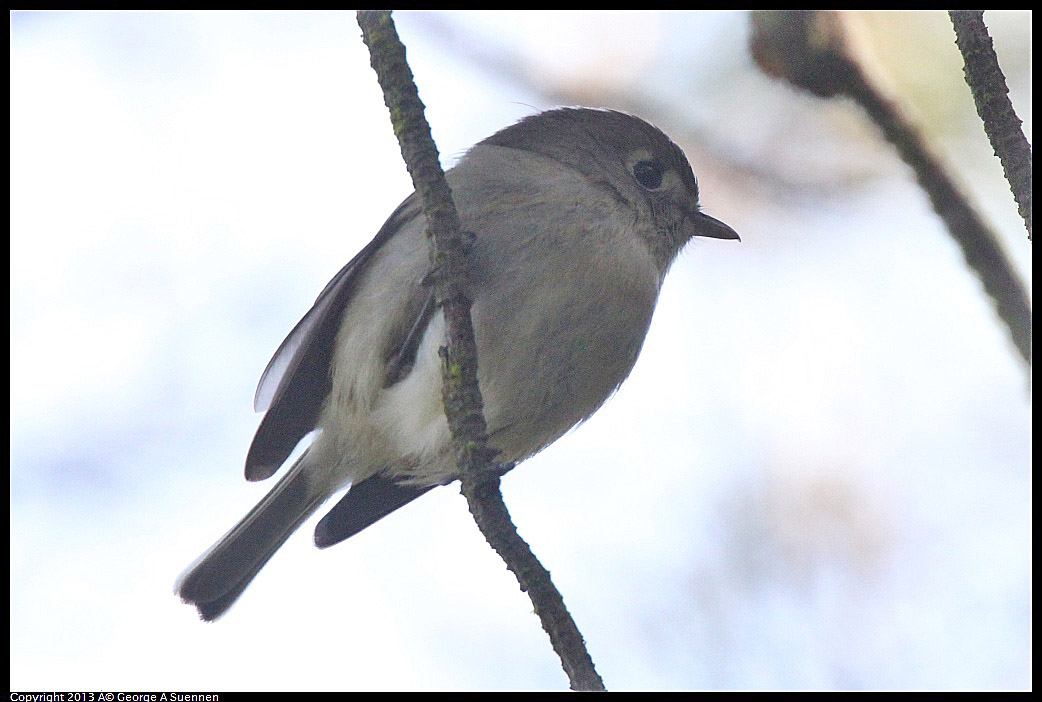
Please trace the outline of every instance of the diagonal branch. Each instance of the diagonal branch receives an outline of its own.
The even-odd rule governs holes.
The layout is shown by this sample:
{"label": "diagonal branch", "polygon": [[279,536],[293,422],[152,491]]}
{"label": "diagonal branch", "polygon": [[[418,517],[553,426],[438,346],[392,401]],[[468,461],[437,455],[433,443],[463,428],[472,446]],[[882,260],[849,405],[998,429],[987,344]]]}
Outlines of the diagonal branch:
{"label": "diagonal branch", "polygon": [[948,10],[956,35],[956,42],[964,58],[964,73],[986,133],[1002,166],[1027,229],[1029,241],[1032,233],[1032,151],[1008,95],[1008,88],[983,17],[983,10]]}
{"label": "diagonal branch", "polygon": [[421,196],[432,246],[431,256],[435,294],[445,316],[450,345],[440,350],[443,361],[443,400],[461,476],[461,490],[480,530],[517,578],[522,590],[528,592],[541,622],[562,662],[573,690],[605,690],[580,634],[549,574],[518,534],[510,518],[499,488],[503,468],[492,461],[495,451],[489,448],[477,376],[477,352],[470,315],[471,299],[467,288],[465,248],[459,218],[439,162],[438,153],[402,46],[389,11],[358,11],[358,21],[390,113],[393,127],[417,192]]}
{"label": "diagonal branch", "polygon": [[978,277],[1007,329],[1016,349],[1029,368],[1031,363],[1031,308],[1024,286],[1002,248],[997,235],[969,201],[920,127],[857,57],[843,13],[827,11],[796,11],[774,12],[761,11],[753,15],[754,30],[751,42],[752,55],[765,73],[783,78],[820,97],[847,96],[862,107],[913,171],[935,210],[960,248],[969,267]]}

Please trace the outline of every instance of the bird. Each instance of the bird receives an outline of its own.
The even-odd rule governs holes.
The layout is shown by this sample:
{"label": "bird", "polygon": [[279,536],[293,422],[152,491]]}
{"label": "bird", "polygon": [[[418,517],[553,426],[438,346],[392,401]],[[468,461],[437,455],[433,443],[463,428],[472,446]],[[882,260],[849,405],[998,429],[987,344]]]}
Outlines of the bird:
{"label": "bird", "polygon": [[[683,150],[659,129],[632,114],[608,109],[566,107],[531,114],[474,145],[446,175],[464,231],[468,232],[467,279],[489,444],[503,465],[513,466],[534,455],[593,414],[630,374],[646,335],[664,277],[681,249],[694,237],[738,240],[734,229],[701,211],[697,181]],[[282,544],[333,495],[349,490],[317,524],[313,540],[320,549],[337,544],[458,475],[442,401],[440,347],[446,344],[445,322],[430,281],[426,219],[415,191],[395,209],[372,240],[334,276],[277,350],[262,375],[255,396],[255,410],[265,412],[246,456],[245,477],[251,481],[268,479],[281,469],[286,474],[248,514],[182,573],[175,586],[177,595],[208,622],[223,616]],[[289,457],[306,438],[310,443],[289,466]]]}

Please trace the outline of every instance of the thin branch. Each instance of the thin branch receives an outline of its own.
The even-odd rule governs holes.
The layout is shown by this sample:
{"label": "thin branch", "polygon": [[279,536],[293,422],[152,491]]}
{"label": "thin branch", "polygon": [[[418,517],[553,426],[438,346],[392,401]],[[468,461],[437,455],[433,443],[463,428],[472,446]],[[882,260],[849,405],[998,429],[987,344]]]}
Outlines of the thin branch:
{"label": "thin branch", "polygon": [[755,60],[766,73],[782,78],[821,97],[847,96],[853,99],[867,112],[902,158],[912,169],[935,210],[960,248],[969,266],[980,279],[998,314],[1005,324],[1015,347],[1030,369],[1031,361],[1031,310],[1026,291],[994,232],[985,222],[949,174],[948,169],[919,126],[883,88],[882,81],[875,79],[858,59],[843,13],[827,11],[754,12],[751,48]]}
{"label": "thin branch", "polygon": [[445,316],[450,345],[440,350],[443,361],[443,400],[461,476],[461,490],[481,532],[517,578],[522,590],[528,592],[541,622],[562,662],[573,690],[605,690],[581,636],[548,572],[537,560],[512,523],[499,487],[503,467],[492,462],[495,452],[487,444],[487,431],[477,379],[477,352],[470,316],[471,299],[466,284],[466,258],[459,218],[438,159],[438,153],[402,46],[389,11],[358,11],[358,21],[390,113],[393,127],[417,192],[421,195],[432,243],[431,256],[435,294]]}
{"label": "thin branch", "polygon": [[964,73],[974,99],[976,107],[994,151],[1000,161],[1027,229],[1029,241],[1032,233],[1032,156],[1031,149],[1009,97],[1008,88],[983,17],[983,10],[948,10],[956,35],[956,43],[964,58]]}

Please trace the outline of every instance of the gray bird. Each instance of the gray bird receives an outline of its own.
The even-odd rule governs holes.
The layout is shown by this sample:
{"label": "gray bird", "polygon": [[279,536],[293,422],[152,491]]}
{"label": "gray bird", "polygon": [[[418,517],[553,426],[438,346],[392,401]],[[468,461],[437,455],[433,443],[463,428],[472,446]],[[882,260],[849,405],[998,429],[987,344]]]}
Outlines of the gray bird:
{"label": "gray bird", "polygon": [[[635,116],[611,110],[563,108],[532,115],[478,143],[446,174],[464,230],[475,234],[467,254],[479,379],[490,442],[502,464],[514,464],[532,456],[594,413],[630,373],[647,333],[663,278],[681,248],[694,236],[738,239],[733,229],[700,211],[697,181],[682,150],[661,131]],[[421,201],[414,192],[391,214],[374,239],[337,273],[276,352],[260,379],[254,408],[266,411],[247,455],[245,475],[251,482],[273,476],[305,436],[316,431],[313,442],[260,503],[180,576],[176,593],[207,621],[222,616],[286,539],[330,497],[350,485],[349,491],[317,525],[314,542],[322,549],[344,540],[430,490],[458,477],[441,398],[440,346],[446,343],[445,323],[428,280],[429,256]]]}

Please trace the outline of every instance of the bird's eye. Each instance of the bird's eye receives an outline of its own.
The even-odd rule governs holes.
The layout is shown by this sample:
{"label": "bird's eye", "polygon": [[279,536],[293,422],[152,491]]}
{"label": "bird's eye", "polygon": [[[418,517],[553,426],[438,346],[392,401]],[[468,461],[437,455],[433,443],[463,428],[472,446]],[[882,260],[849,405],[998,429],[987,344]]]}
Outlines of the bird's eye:
{"label": "bird's eye", "polygon": [[642,160],[635,163],[633,167],[633,173],[638,182],[645,188],[649,190],[655,190],[661,186],[663,178],[663,171],[661,166],[656,160]]}

